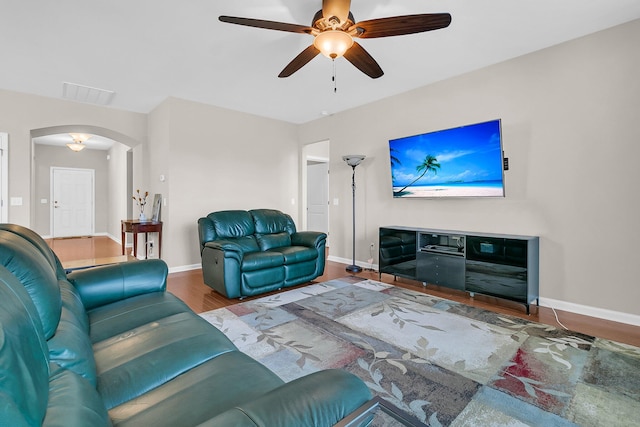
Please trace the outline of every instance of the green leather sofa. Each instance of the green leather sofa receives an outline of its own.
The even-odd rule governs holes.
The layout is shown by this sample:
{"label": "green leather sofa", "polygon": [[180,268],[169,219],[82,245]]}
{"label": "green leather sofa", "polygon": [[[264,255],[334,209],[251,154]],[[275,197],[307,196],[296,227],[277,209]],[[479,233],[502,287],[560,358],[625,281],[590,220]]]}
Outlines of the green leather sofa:
{"label": "green leather sofa", "polygon": [[296,232],[296,226],[290,216],[277,210],[267,209],[246,210],[231,210],[214,212],[198,220],[198,226],[204,284],[229,298],[238,298],[256,295],[308,282],[323,274],[325,265],[325,250],[327,234],[310,231]]}
{"label": "green leather sofa", "polygon": [[177,298],[166,291],[167,265],[161,260],[138,261],[74,271],[67,275],[56,256],[35,232],[16,225],[0,224],[0,426],[63,426],[67,427],[132,426],[330,426],[336,424],[370,399],[370,392],[361,380],[346,371],[326,370],[286,383],[265,367],[241,352],[218,330],[193,312]]}

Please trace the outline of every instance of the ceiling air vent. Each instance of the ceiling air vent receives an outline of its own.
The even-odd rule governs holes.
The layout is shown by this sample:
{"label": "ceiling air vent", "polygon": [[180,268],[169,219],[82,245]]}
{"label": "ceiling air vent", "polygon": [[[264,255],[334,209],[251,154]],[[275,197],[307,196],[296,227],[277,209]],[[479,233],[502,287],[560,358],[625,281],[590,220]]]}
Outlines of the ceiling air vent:
{"label": "ceiling air vent", "polygon": [[116,92],[113,91],[66,82],[63,82],[63,98],[81,102],[102,105],[109,105],[111,102]]}

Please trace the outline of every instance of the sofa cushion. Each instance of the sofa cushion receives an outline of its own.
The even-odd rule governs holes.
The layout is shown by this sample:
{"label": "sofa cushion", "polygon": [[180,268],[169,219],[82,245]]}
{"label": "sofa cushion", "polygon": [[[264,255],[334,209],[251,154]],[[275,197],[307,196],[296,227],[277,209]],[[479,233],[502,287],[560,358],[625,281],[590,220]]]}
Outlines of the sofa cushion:
{"label": "sofa cushion", "polygon": [[281,386],[284,382],[276,375],[265,367],[248,356],[238,351],[232,351],[214,358],[135,399],[113,408],[108,412],[116,426],[145,426],[168,425],[178,426],[197,425],[221,413],[245,402],[251,401]]}
{"label": "sofa cushion", "polygon": [[292,234],[296,232],[295,224],[290,216],[280,211],[271,209],[257,209],[249,211],[255,223],[255,233],[260,234],[271,234],[283,232],[287,232],[288,234]]}
{"label": "sofa cushion", "polygon": [[279,232],[281,233],[267,234],[260,234],[256,235],[260,250],[265,251],[274,248],[278,248],[282,247],[291,246],[291,235],[287,232]]}
{"label": "sofa cushion", "polygon": [[209,214],[208,218],[212,221],[216,236],[216,239],[221,239],[234,238],[248,236],[255,234],[255,228],[253,219],[249,212],[241,210],[229,210],[227,211],[221,211]]}
{"label": "sofa cushion", "polygon": [[93,386],[83,378],[71,371],[62,368],[52,362],[50,369],[51,373],[49,387],[49,397],[47,411],[42,427],[51,426],[80,427],[90,426],[94,427],[111,426],[111,422],[101,397]]}
{"label": "sofa cushion", "polygon": [[39,316],[36,309],[27,292],[19,281],[3,267],[0,267],[0,424],[9,426],[40,425],[46,410],[48,395],[48,352]]}
{"label": "sofa cushion", "polygon": [[133,297],[93,309],[88,312],[90,323],[90,337],[93,344],[124,333],[135,328],[175,314],[181,313],[189,310],[185,303],[172,294],[163,292],[155,292]]}
{"label": "sofa cushion", "polygon": [[94,344],[95,357],[98,374],[98,389],[104,400],[106,407],[110,409],[145,393],[159,386],[210,359],[230,351],[237,351],[235,345],[221,332],[191,311],[185,312],[159,319],[100,342]]}
{"label": "sofa cushion", "polygon": [[299,246],[289,246],[287,247],[281,247],[269,250],[271,252],[275,252],[279,253],[283,255],[285,264],[289,265],[301,262],[313,260],[317,259],[318,255],[318,251],[314,248],[303,247]]}
{"label": "sofa cushion", "polygon": [[4,265],[22,284],[29,294],[39,314],[45,334],[45,339],[51,338],[55,333],[60,317],[62,302],[57,278],[54,270],[39,249],[20,236],[8,231],[0,230],[0,265]]}
{"label": "sofa cushion", "polygon": [[270,268],[284,265],[284,256],[278,252],[253,252],[255,253],[245,254],[242,262],[241,269],[244,272]]}

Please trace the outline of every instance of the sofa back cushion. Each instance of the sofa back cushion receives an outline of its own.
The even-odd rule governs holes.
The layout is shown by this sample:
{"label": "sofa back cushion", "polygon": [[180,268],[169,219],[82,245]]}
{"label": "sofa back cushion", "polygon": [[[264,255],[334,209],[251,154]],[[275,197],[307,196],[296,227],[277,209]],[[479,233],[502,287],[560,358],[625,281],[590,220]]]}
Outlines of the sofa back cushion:
{"label": "sofa back cushion", "polygon": [[89,335],[89,327],[88,318],[76,289],[67,281],[59,281],[62,298],[61,317],[55,335],[47,341],[50,361],[55,363],[64,369],[68,369],[85,378],[95,387],[97,383],[96,367],[92,345]]}
{"label": "sofa back cushion", "polygon": [[212,220],[216,240],[222,239],[226,240],[230,238],[238,238],[253,235],[255,234],[255,229],[253,219],[247,211],[237,210],[229,210],[211,213],[208,217]]}
{"label": "sofa back cushion", "polygon": [[0,420],[0,424],[15,426],[41,424],[47,407],[49,383],[48,359],[46,345],[38,312],[25,288],[6,268],[0,266]]}
{"label": "sofa back cushion", "polygon": [[279,232],[281,233],[267,234],[259,234],[256,236],[260,250],[265,251],[270,249],[291,246],[291,237],[289,233],[285,232]]}
{"label": "sofa back cushion", "polygon": [[25,227],[14,224],[4,223],[0,225],[0,230],[4,230],[15,234],[25,239],[39,250],[49,263],[54,270],[60,269],[63,275],[64,271],[57,257],[41,236],[34,231]]}
{"label": "sofa back cushion", "polygon": [[288,233],[290,235],[296,232],[295,224],[290,216],[280,211],[271,209],[257,209],[249,211],[253,218],[255,225],[255,234],[272,234],[284,232]]}
{"label": "sofa back cushion", "polygon": [[37,246],[17,234],[4,230],[0,230],[0,265],[6,267],[24,286],[31,298],[39,314],[46,340],[54,335],[60,319],[62,303],[56,272]]}

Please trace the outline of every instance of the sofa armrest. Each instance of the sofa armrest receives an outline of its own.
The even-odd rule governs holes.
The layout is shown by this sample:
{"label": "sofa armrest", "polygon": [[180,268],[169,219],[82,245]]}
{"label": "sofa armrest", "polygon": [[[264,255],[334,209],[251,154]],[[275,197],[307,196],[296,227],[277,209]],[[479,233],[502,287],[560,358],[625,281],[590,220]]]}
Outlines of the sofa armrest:
{"label": "sofa armrest", "polygon": [[325,233],[312,231],[303,231],[291,234],[291,242],[292,246],[304,246],[313,248],[317,248],[326,240],[327,236]]}
{"label": "sofa armrest", "polygon": [[237,406],[200,425],[200,427],[229,426],[227,425],[268,427],[277,426],[307,426],[330,427],[337,423],[371,399],[371,393],[363,381],[354,375],[343,370],[331,369],[314,373],[287,383],[268,393],[258,398]]}
{"label": "sofa armrest", "polygon": [[168,269],[166,263],[159,259],[134,261],[75,271],[66,276],[75,287],[80,295],[86,310],[134,296],[154,292],[164,292],[166,288]]}
{"label": "sofa armrest", "polygon": [[226,240],[218,240],[205,243],[205,248],[217,249],[223,251],[225,258],[235,258],[238,262],[242,261],[244,254],[244,250],[241,245],[235,242],[230,241]]}

